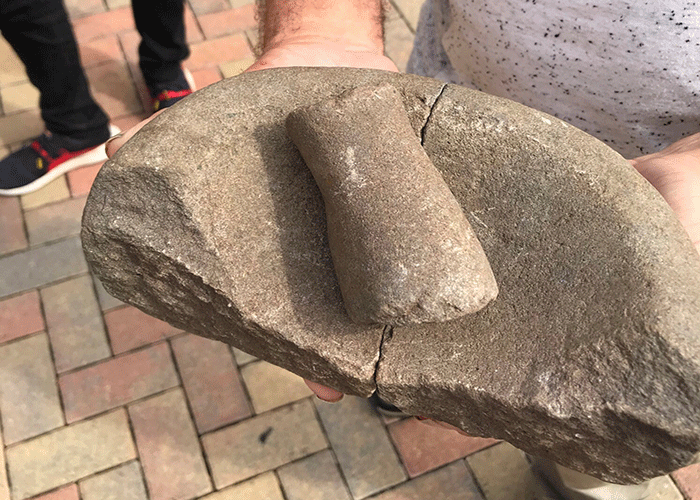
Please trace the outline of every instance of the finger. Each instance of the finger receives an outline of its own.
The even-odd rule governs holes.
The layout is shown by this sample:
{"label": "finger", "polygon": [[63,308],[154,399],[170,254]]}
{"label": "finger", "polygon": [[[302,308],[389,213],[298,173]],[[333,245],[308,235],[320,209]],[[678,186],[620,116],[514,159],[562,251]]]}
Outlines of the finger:
{"label": "finger", "polygon": [[162,110],[153,114],[153,115],[137,124],[131,128],[109,139],[105,145],[106,155],[111,158],[121,146],[125,143],[137,132],[145,125],[158,115]]}
{"label": "finger", "polygon": [[344,397],[343,393],[329,387],[304,379],[306,384],[316,395],[320,399],[327,402],[334,403],[339,401]]}

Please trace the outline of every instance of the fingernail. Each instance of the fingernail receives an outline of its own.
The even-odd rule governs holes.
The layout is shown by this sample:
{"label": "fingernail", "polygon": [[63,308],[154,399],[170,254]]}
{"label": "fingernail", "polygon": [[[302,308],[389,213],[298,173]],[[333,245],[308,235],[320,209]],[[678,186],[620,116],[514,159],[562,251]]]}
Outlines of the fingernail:
{"label": "fingernail", "polygon": [[329,403],[336,403],[343,399],[343,394],[340,395],[340,396],[334,399],[326,399],[319,397],[321,396],[316,395],[316,397],[322,401]]}
{"label": "fingernail", "polygon": [[124,132],[121,132],[109,138],[105,143],[105,148],[107,148],[111,142],[115,140],[124,136]]}

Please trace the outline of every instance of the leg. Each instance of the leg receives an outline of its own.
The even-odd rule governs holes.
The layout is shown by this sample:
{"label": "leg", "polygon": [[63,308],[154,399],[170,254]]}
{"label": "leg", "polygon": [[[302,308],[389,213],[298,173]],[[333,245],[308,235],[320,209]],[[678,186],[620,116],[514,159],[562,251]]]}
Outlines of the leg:
{"label": "leg", "polygon": [[142,38],[139,48],[140,67],[149,88],[153,88],[163,83],[175,81],[181,77],[181,62],[189,56],[189,51],[185,38],[184,13],[184,0],[133,0],[132,5],[136,26]]}
{"label": "leg", "polygon": [[99,144],[109,137],[108,118],[91,96],[86,78],[81,66],[77,45],[69,20],[61,0],[5,0],[0,3],[0,30],[24,63],[30,80],[40,91],[40,106],[47,129],[52,133],[70,137],[80,142]]}

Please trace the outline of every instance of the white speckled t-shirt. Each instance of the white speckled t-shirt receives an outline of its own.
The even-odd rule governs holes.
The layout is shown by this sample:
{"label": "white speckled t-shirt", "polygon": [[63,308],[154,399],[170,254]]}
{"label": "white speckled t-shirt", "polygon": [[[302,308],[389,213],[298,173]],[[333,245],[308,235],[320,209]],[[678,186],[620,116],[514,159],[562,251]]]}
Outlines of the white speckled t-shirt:
{"label": "white speckled t-shirt", "polygon": [[409,65],[409,72],[435,77],[515,100],[554,115],[583,129],[609,144],[627,158],[658,150],[686,135],[700,131],[700,1],[660,0],[638,1],[584,0],[429,0],[423,7],[414,49]]}

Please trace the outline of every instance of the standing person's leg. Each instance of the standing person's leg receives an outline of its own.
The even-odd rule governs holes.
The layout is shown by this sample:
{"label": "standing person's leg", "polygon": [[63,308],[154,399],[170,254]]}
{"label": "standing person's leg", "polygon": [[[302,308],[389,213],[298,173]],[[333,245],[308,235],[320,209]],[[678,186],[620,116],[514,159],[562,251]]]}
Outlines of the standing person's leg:
{"label": "standing person's leg", "polygon": [[189,56],[189,49],[185,40],[184,0],[131,0],[136,26],[142,38],[139,48],[139,65],[154,103],[155,110],[170,106],[191,92],[191,85],[180,63]]}
{"label": "standing person's leg", "polygon": [[40,90],[40,108],[47,131],[27,146],[0,160],[0,195],[14,196],[28,193],[37,189],[70,170],[106,159],[103,148],[99,147],[109,138],[110,132],[107,116],[91,96],[87,80],[82,69],[76,41],[62,0],[0,0],[0,30],[23,62],[30,80]]}

